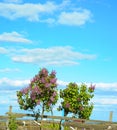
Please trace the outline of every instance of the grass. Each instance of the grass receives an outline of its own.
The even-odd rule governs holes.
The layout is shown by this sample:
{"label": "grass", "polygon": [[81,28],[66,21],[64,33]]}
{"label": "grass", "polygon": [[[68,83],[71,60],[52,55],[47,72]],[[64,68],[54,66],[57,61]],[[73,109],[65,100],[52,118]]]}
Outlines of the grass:
{"label": "grass", "polygon": [[[40,126],[39,126],[32,121],[25,121],[26,123],[26,127],[25,125],[24,127],[22,122],[24,121],[19,120],[17,121],[18,127],[19,129],[17,130],[26,130],[24,129],[31,130],[40,130]],[[52,122],[54,121],[43,121],[41,124],[41,130],[60,130],[60,123],[56,121]],[[1,122],[0,120],[0,130],[5,130],[6,126],[5,120],[3,123],[3,121]],[[68,127],[70,126],[64,126],[64,130],[72,130]]]}

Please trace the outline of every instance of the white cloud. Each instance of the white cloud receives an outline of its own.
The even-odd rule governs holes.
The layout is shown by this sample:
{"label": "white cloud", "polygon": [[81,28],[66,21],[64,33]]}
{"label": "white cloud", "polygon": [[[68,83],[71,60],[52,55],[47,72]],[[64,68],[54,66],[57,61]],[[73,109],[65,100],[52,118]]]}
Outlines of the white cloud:
{"label": "white cloud", "polygon": [[[47,2],[43,4],[39,3],[33,4],[35,3],[29,3],[15,4],[18,2],[18,0],[7,0],[5,1],[10,1],[12,2],[11,3],[0,3],[0,16],[8,19],[13,20],[20,18],[24,18],[29,21],[44,22],[44,23],[53,24],[62,24],[66,25],[79,26],[83,25],[87,22],[90,22],[92,17],[92,13],[87,9],[83,9],[76,7],[73,6],[76,6],[69,1],[70,0],[66,0],[61,3],[57,4],[54,2]],[[16,3],[12,3],[13,1]],[[30,8],[30,12],[29,10]],[[77,3],[76,5],[77,6]]]}
{"label": "white cloud", "polygon": [[8,104],[8,100],[0,100],[0,104],[3,105]]}
{"label": "white cloud", "polygon": [[2,73],[11,72],[19,72],[21,71],[17,68],[12,68],[14,69],[8,68],[2,68],[4,69],[0,69],[1,74]]}
{"label": "white cloud", "polygon": [[7,56],[11,58],[14,62],[22,62],[26,63],[37,64],[41,66],[47,66],[54,65],[58,66],[65,65],[69,66],[70,65],[78,65],[80,60],[91,60],[96,59],[96,55],[92,54],[84,54],[73,50],[72,47],[66,46],[55,46],[57,47],[43,48],[26,49],[25,48],[23,49],[8,48],[0,47],[0,53],[3,54],[7,54]]}
{"label": "white cloud", "polygon": [[57,80],[57,84],[60,86],[64,86],[68,85],[69,82],[61,81],[63,80]]}
{"label": "white cloud", "polygon": [[23,1],[21,0],[4,0],[4,2],[9,3],[21,3]]}
{"label": "white cloud", "polygon": [[111,89],[112,91],[112,89],[117,90],[117,82],[113,82],[115,83],[94,83],[96,84],[96,88],[99,89],[107,90]]}
{"label": "white cloud", "polygon": [[[11,4],[5,3],[0,3],[0,15],[7,18],[12,20],[14,19],[21,18],[25,18],[29,20],[30,21],[39,21],[40,14],[43,13],[51,13],[56,10],[57,10],[58,6],[51,2],[47,2],[44,4],[39,4],[41,3],[36,4],[30,3],[21,4],[17,4],[9,3]],[[30,12],[29,10],[30,8]]]}
{"label": "white cloud", "polygon": [[54,18],[46,18],[48,19],[40,20],[40,22],[49,24],[53,24],[57,22],[56,21]]}
{"label": "white cloud", "polygon": [[12,32],[10,33],[5,32],[2,34],[0,34],[0,41],[5,42],[14,42],[18,43],[16,42],[21,43],[31,43],[32,41],[25,38],[24,37],[22,34],[16,32]]}
{"label": "white cloud", "polygon": [[20,87],[21,88],[25,86],[26,87],[30,82],[30,80],[21,80],[15,79],[11,79],[4,77],[0,79],[0,90],[11,90],[11,91],[19,88]]}
{"label": "white cloud", "polygon": [[41,65],[46,65],[44,66],[51,65],[74,65],[79,64],[78,61],[79,60],[91,60],[96,58],[96,55],[89,54],[85,54],[78,52],[73,51],[71,47],[65,46],[61,47],[63,46],[57,46],[59,47],[43,48],[27,49],[22,49],[17,51],[21,53],[22,54],[16,54],[12,56],[12,60],[16,62],[20,62],[33,63]]}
{"label": "white cloud", "polygon": [[111,96],[113,95],[109,96],[98,96],[98,94],[96,98],[95,96],[93,100],[94,104],[107,105],[117,105],[117,100],[116,96]]}
{"label": "white cloud", "polygon": [[2,47],[0,47],[0,54],[4,54],[8,53],[8,50],[6,48]]}
{"label": "white cloud", "polygon": [[19,107],[17,100],[16,91],[12,90],[9,91],[5,90],[0,90],[0,106],[2,107],[0,111],[0,115],[4,113],[4,115],[7,111],[8,113],[9,107],[10,106],[12,105],[13,106],[13,110],[14,112],[14,107],[17,107],[17,111],[19,109],[18,105]]}
{"label": "white cloud", "polygon": [[72,25],[79,26],[84,25],[87,21],[91,21],[91,17],[92,15],[90,11],[85,9],[81,11],[79,11],[75,12],[77,11],[71,12],[62,12],[59,17],[58,22],[58,23],[66,25]]}

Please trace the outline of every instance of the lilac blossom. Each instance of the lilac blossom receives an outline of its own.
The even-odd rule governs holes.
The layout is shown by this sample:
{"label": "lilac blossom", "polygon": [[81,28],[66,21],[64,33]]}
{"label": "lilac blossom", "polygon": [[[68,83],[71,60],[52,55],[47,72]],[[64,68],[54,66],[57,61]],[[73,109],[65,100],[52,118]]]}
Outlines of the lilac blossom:
{"label": "lilac blossom", "polygon": [[52,76],[55,76],[56,75],[56,71],[53,70],[51,73]]}
{"label": "lilac blossom", "polygon": [[48,70],[45,68],[42,69],[40,74],[45,75],[43,76],[48,76]]}
{"label": "lilac blossom", "polygon": [[36,96],[32,91],[31,95],[31,99],[34,101],[36,98]]}
{"label": "lilac blossom", "polygon": [[50,99],[53,103],[54,100],[53,95],[52,97],[51,95]]}
{"label": "lilac blossom", "polygon": [[41,78],[41,83],[45,83],[46,82],[44,77]]}
{"label": "lilac blossom", "polygon": [[54,91],[53,96],[54,97],[58,94]]}
{"label": "lilac blossom", "polygon": [[40,94],[41,94],[41,91],[38,86],[34,86],[36,87],[33,89],[35,93]]}
{"label": "lilac blossom", "polygon": [[47,88],[52,85],[50,83],[46,83],[45,86]]}
{"label": "lilac blossom", "polygon": [[29,87],[27,87],[21,90],[22,95],[23,94],[27,94],[29,90]]}
{"label": "lilac blossom", "polygon": [[56,83],[57,79],[56,78],[52,78],[51,80],[50,78],[50,82],[53,84]]}
{"label": "lilac blossom", "polygon": [[69,102],[68,104],[67,102],[65,106],[67,107],[65,108],[67,108],[71,107],[70,106]]}
{"label": "lilac blossom", "polygon": [[95,90],[95,85],[93,85],[91,84],[89,88],[92,92],[93,91]]}

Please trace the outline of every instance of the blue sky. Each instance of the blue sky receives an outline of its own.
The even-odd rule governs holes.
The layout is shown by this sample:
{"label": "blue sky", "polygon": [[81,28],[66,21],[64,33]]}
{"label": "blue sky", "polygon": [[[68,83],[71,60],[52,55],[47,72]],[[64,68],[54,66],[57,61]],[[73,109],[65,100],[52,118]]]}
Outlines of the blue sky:
{"label": "blue sky", "polygon": [[[96,84],[95,96],[93,100],[94,104],[94,110],[92,114],[91,119],[108,120],[110,111],[114,112],[113,120],[117,122],[117,111],[116,113],[117,105],[117,68],[116,70],[117,63],[117,50],[116,52],[117,44],[117,22],[116,11],[117,13],[116,4],[117,4],[116,0],[71,0],[35,0],[37,1],[29,0],[1,0],[0,3],[0,114],[4,114],[8,110],[8,106],[12,104],[14,111],[19,111],[16,95],[16,91],[28,85],[32,77],[37,74],[40,68],[45,67],[50,71],[55,69],[57,73],[58,83],[60,88],[61,85],[63,88],[70,82],[77,82],[78,84],[85,83],[88,85],[91,83]],[[103,117],[101,116],[103,113]]]}

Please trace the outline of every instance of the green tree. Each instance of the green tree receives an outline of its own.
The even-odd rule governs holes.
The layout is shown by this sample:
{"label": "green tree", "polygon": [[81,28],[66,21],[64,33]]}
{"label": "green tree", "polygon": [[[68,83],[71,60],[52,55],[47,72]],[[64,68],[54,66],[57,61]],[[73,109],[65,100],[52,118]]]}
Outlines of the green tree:
{"label": "green tree", "polygon": [[67,114],[72,113],[73,115],[73,116],[84,119],[89,119],[90,116],[92,112],[93,108],[93,102],[92,104],[90,100],[94,97],[94,95],[95,85],[92,85],[91,83],[90,87],[86,87],[88,86],[85,84],[81,84],[79,87],[76,83],[72,83],[72,82],[67,85],[66,89],[62,90],[60,90],[60,98],[62,99],[61,106],[60,105],[59,110],[64,110],[64,116],[67,116]]}
{"label": "green tree", "polygon": [[[52,113],[52,109],[53,107],[56,103],[58,99],[57,83],[56,72],[52,70],[50,74],[46,68],[42,68],[38,73],[38,74],[34,76],[30,83],[28,87],[24,88],[21,90],[17,92],[18,102],[20,106],[21,109],[28,110],[32,110],[35,115],[35,119],[37,120],[40,114],[40,106],[42,110],[41,116],[42,115],[43,117],[44,112],[47,111],[49,112],[50,110]],[[34,109],[37,108],[38,106],[38,109]]]}

